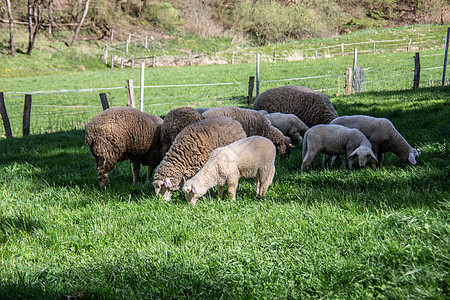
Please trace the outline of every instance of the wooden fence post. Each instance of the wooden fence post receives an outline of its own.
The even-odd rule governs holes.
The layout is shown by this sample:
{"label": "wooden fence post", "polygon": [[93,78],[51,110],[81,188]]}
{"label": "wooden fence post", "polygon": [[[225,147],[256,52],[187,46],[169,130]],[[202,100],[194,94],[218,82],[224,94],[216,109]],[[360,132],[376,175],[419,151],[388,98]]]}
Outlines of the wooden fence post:
{"label": "wooden fence post", "polygon": [[155,68],[156,66],[156,57],[157,56],[153,55],[152,60],[152,68]]}
{"label": "wooden fence post", "polygon": [[409,42],[407,48],[407,52],[409,52],[411,48],[411,45],[412,39],[409,39]]}
{"label": "wooden fence post", "polygon": [[235,52],[232,52],[232,57],[231,64],[233,65],[235,62]]}
{"label": "wooden fence post", "polygon": [[121,57],[121,61],[120,68],[123,69],[124,67],[124,59],[125,58]]}
{"label": "wooden fence post", "polygon": [[276,51],[274,51],[273,54],[273,62],[276,62]]}
{"label": "wooden fence post", "polygon": [[344,43],[342,43],[341,46],[341,54],[343,57],[345,53],[344,50]]}
{"label": "wooden fence post", "polygon": [[109,103],[108,105],[107,97],[105,93],[98,94],[100,95],[100,98],[102,105],[103,110],[105,110],[109,108]]}
{"label": "wooden fence post", "polygon": [[23,136],[25,136],[29,135],[30,131],[30,122],[31,108],[32,96],[29,94],[25,94],[24,108],[23,121]]}
{"label": "wooden fence post", "polygon": [[249,83],[247,101],[249,106],[252,105],[253,101],[253,94],[254,82],[255,78],[254,76],[250,76],[249,79]]}
{"label": "wooden fence post", "polygon": [[127,82],[127,90],[128,106],[134,108],[135,108],[135,103],[134,86],[133,81],[132,79],[128,79]]}
{"label": "wooden fence post", "polygon": [[7,138],[11,138],[12,136],[12,134],[9,120],[4,100],[4,93],[2,92],[0,92],[0,112],[5,130],[5,134]]}
{"label": "wooden fence post", "polygon": [[135,61],[134,56],[132,56],[131,59],[131,67],[133,70],[135,63]]}
{"label": "wooden fence post", "polygon": [[415,61],[414,77],[413,88],[419,88],[420,78],[420,57],[418,52],[416,52],[414,57]]}
{"label": "wooden fence post", "polygon": [[114,66],[114,55],[111,55],[111,68],[115,67]]}
{"label": "wooden fence post", "polygon": [[349,95],[352,94],[352,69],[349,67],[346,68],[345,77],[345,82],[344,93],[345,95]]}

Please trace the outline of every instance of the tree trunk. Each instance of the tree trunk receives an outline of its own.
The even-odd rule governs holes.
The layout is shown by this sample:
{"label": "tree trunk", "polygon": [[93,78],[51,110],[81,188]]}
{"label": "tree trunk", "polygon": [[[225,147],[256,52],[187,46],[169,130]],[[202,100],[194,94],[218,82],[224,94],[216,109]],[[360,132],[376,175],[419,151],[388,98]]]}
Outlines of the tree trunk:
{"label": "tree trunk", "polygon": [[53,34],[53,0],[49,0],[49,4],[48,8],[49,12],[48,11],[49,16],[48,14],[49,22],[49,34]]}
{"label": "tree trunk", "polygon": [[7,7],[9,19],[10,37],[10,42],[11,56],[14,57],[16,52],[15,49],[14,35],[13,24],[13,18],[11,4],[10,0],[6,0]]}
{"label": "tree trunk", "polygon": [[43,0],[28,0],[28,12],[29,40],[28,44],[27,55],[31,55],[39,29],[40,25],[41,17],[41,5]]}
{"label": "tree trunk", "polygon": [[89,4],[90,0],[86,0],[84,11],[81,19],[78,25],[77,26],[73,39],[70,46],[73,47],[75,45],[77,38],[78,35],[81,28],[82,24],[83,23],[86,16],[89,8]]}

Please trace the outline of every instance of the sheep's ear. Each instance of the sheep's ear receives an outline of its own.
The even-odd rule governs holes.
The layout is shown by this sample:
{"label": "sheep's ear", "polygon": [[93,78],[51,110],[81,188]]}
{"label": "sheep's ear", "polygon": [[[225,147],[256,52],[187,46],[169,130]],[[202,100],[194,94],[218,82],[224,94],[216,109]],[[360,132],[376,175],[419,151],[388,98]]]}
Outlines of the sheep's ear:
{"label": "sheep's ear", "polygon": [[415,157],[414,152],[410,152],[408,157],[408,161],[412,164],[414,165],[416,164],[416,160]]}
{"label": "sheep's ear", "polygon": [[170,178],[165,178],[164,182],[164,186],[170,188],[172,187],[172,182],[171,184]]}
{"label": "sheep's ear", "polygon": [[374,151],[370,151],[370,153],[369,153],[372,158],[375,159],[376,162],[378,162],[378,160],[374,153],[372,152]]}
{"label": "sheep's ear", "polygon": [[347,158],[348,159],[356,155],[357,153],[358,148],[354,150]]}
{"label": "sheep's ear", "polygon": [[187,184],[183,185],[183,189],[182,187],[183,192],[188,193],[192,192],[191,191],[191,186],[189,185],[185,185]]}
{"label": "sheep's ear", "polygon": [[192,193],[197,194],[198,192],[197,188],[196,188],[194,184],[191,189]]}
{"label": "sheep's ear", "polygon": [[155,180],[154,182],[153,180],[153,185],[155,190],[155,194],[158,195],[160,193],[161,187],[163,183],[163,181],[161,180]]}

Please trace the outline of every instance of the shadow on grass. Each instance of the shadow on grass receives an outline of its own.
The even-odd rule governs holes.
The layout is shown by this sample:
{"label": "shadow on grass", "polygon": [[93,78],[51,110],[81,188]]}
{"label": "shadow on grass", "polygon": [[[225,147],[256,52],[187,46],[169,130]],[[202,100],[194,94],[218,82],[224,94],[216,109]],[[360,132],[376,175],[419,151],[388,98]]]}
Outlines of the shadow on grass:
{"label": "shadow on grass", "polygon": [[187,263],[153,262],[150,257],[141,254],[125,253],[113,261],[105,261],[93,263],[86,266],[75,266],[62,272],[41,271],[37,274],[27,274],[19,272],[16,283],[8,282],[2,282],[0,288],[0,299],[175,299],[184,298],[207,299],[232,298],[236,297],[251,298],[252,290],[248,287],[239,273],[227,274],[226,278],[220,273],[225,271],[214,267],[215,263],[208,262],[203,265],[191,265]]}

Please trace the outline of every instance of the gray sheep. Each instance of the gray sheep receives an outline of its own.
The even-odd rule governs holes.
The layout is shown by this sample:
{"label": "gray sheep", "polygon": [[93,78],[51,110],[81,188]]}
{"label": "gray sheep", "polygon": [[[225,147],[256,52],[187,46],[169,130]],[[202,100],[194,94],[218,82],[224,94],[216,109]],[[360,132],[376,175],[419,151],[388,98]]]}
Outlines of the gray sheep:
{"label": "gray sheep", "polygon": [[188,107],[182,107],[172,110],[164,117],[164,121],[161,127],[161,131],[162,155],[164,156],[167,152],[178,134],[182,129],[191,124],[197,122],[205,118],[195,109]]}
{"label": "gray sheep", "polygon": [[227,106],[225,107],[218,107],[212,108],[203,113],[204,118],[209,118],[217,116],[228,116],[240,122],[247,136],[259,135],[270,139],[274,144],[277,150],[277,154],[284,156],[289,155],[292,147],[291,141],[288,137],[284,136],[282,132],[276,128],[270,125],[270,122],[260,112],[250,109],[241,108],[233,106]]}
{"label": "gray sheep", "polygon": [[239,140],[247,137],[240,123],[228,117],[215,117],[202,120],[187,126],[178,134],[171,147],[155,171],[153,183],[156,195],[162,195],[166,201],[170,200],[173,191],[178,190],[181,183],[193,177],[203,166],[207,161],[212,151],[219,147],[225,146]]}
{"label": "gray sheep", "polygon": [[[303,144],[303,162],[301,168],[302,170],[306,170],[310,169],[317,155],[321,152],[330,155],[337,155],[346,154],[346,160],[348,160],[348,165],[351,170],[353,168],[355,156],[357,155],[360,167],[365,166],[372,158],[376,160],[374,153],[373,153],[371,144],[364,134],[357,129],[354,129],[339,125],[329,124],[320,124],[310,128],[304,135]],[[324,159],[324,165],[328,162]]]}
{"label": "gray sheep", "polygon": [[118,107],[105,110],[96,115],[86,126],[85,140],[95,161],[98,179],[100,186],[106,188],[109,184],[108,173],[113,170],[117,162],[126,160],[130,160],[133,174],[133,182],[136,183],[139,175],[140,164],[147,165],[148,169],[147,181],[150,179],[153,169],[158,165],[162,158],[160,150],[161,146],[160,139],[160,131],[163,121],[160,117],[142,112],[130,107]]}
{"label": "gray sheep", "polygon": [[297,116],[293,114],[275,113],[271,113],[263,115],[270,121],[271,125],[277,128],[286,136],[290,137],[291,140],[301,144],[302,140],[305,132],[310,128],[300,120]]}
{"label": "gray sheep", "polygon": [[[401,161],[415,165],[419,155],[416,149],[412,148],[397,130],[394,126],[391,121],[385,118],[378,118],[362,115],[355,115],[351,116],[344,116],[337,118],[330,123],[337,124],[352,128],[356,128],[359,130],[368,138],[372,145],[373,150],[379,163],[381,163],[383,157],[383,153],[388,152],[393,152]],[[376,164],[375,159],[371,163],[372,168],[374,168]]]}
{"label": "gray sheep", "polygon": [[259,136],[252,136],[235,142],[227,146],[215,149],[211,154],[208,160],[201,170],[193,177],[184,183],[183,190],[190,204],[195,205],[198,198],[202,196],[212,187],[218,186],[218,198],[222,200],[224,186],[228,183],[228,192],[231,200],[235,199],[239,178],[254,178],[256,181],[256,194],[259,196],[264,196],[273,179],[275,172],[275,162],[276,150],[274,145],[269,139]]}
{"label": "gray sheep", "polygon": [[306,91],[310,89],[299,86],[284,86],[267,90],[257,97],[254,103],[254,108],[257,110],[265,110],[270,113],[279,112],[287,114],[293,114],[300,118],[308,127],[311,127],[318,124],[327,124],[337,117],[339,117],[334,107],[328,97],[320,93]]}

